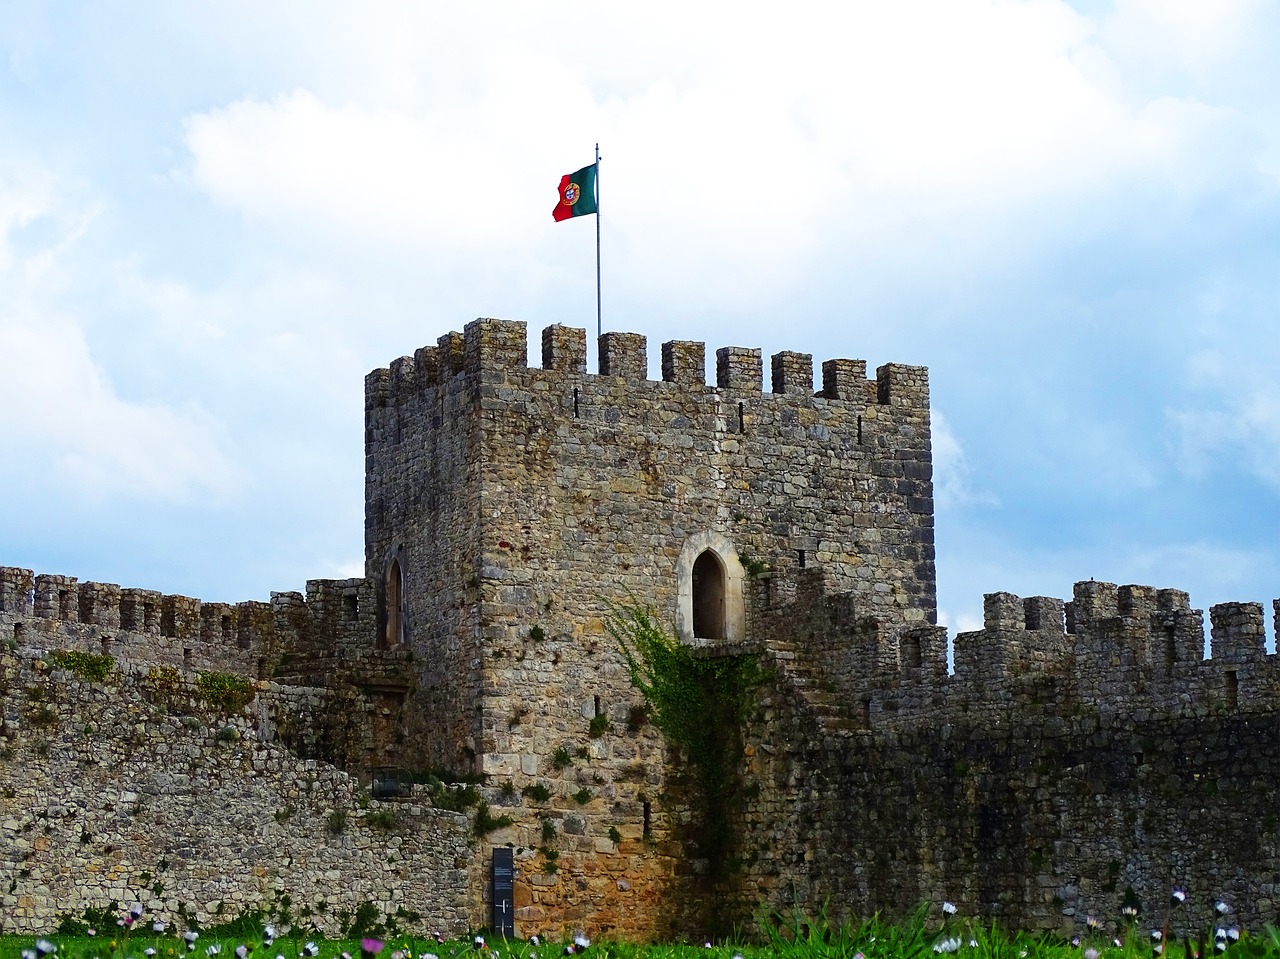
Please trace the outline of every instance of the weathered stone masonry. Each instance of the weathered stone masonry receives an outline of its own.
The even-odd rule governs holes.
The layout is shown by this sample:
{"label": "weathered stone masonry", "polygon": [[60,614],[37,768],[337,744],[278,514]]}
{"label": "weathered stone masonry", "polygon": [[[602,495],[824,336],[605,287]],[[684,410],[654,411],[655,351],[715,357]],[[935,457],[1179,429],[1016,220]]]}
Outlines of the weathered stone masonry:
{"label": "weathered stone masonry", "polygon": [[[1261,606],[1235,603],[1212,610],[1212,659],[1203,659],[1203,618],[1178,591],[1082,582],[1071,601],[988,595],[984,630],[955,637],[953,675],[936,615],[928,381],[925,369],[888,363],[869,380],[863,360],[826,360],[816,393],[809,355],[775,354],[767,393],[759,350],[720,348],[710,385],[701,342],[663,343],[660,381],[649,381],[645,338],[614,332],[600,338],[598,373],[588,374],[586,334],[560,325],[543,330],[541,367],[529,366],[524,324],[481,319],[366,378],[366,576],[232,606],[0,569],[4,717],[0,778],[16,812],[0,822],[0,880],[13,887],[2,902],[18,929],[47,928],[54,915],[148,892],[161,911],[192,903],[202,917],[286,896],[330,917],[363,901],[423,913],[422,924],[456,929],[486,924],[488,847],[510,843],[517,856],[516,917],[521,935],[581,930],[636,938],[688,934],[712,912],[746,921],[761,902],[827,904],[834,916],[904,911],[920,900],[952,899],[968,910],[1037,929],[1069,924],[1086,911],[1114,915],[1126,889],[1154,904],[1177,882],[1202,898],[1228,896],[1246,923],[1276,918],[1280,904],[1274,784],[1280,777],[1276,657],[1265,653]],[[691,813],[675,786],[675,758],[645,719],[605,620],[620,604],[646,603],[705,655],[753,652],[772,670],[746,734],[735,870],[722,888],[710,888],[680,837]],[[512,821],[478,841],[464,818],[409,800],[367,801],[371,768],[483,774],[490,813]],[[250,706],[225,716],[200,699],[194,680],[205,670],[232,672],[255,682]],[[109,652],[119,669],[96,684],[49,666],[52,650]],[[350,816],[342,833],[329,828],[338,810]]]}

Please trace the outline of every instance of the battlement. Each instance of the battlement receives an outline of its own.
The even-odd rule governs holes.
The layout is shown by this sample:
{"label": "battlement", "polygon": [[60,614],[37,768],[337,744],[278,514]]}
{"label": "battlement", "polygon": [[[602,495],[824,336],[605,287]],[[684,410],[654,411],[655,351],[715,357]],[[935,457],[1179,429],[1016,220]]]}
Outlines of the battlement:
{"label": "battlement", "polygon": [[307,598],[296,592],[272,592],[270,602],[248,601],[231,604],[77,579],[71,576],[35,573],[24,568],[0,567],[0,639],[40,642],[55,648],[81,648],[88,652],[118,654],[141,661],[197,668],[230,670],[264,679],[285,654],[316,654],[318,645],[371,647],[376,623],[376,601],[365,579],[307,581]]}
{"label": "battlement", "polygon": [[[1203,613],[1190,607],[1188,594],[1179,590],[1088,581],[1075,584],[1072,601],[999,592],[984,596],[984,629],[958,634],[951,645],[951,668],[948,672],[946,630],[928,626],[890,626],[858,613],[848,594],[827,594],[818,569],[793,575],[771,574],[756,586],[754,623],[766,648],[780,643],[787,671],[803,676],[801,687],[815,684],[807,673],[817,670],[846,703],[890,704],[881,722],[949,721],[1017,708],[1024,717],[1036,716],[1057,696],[1123,711],[1189,711],[1214,705],[1232,708],[1280,708],[1280,656],[1267,652],[1263,605],[1256,603],[1223,603],[1210,608],[1212,630],[1207,657]],[[808,641],[792,654],[792,636],[808,634]],[[1272,605],[1280,615],[1280,599]]]}
{"label": "battlement", "polygon": [[[529,371],[526,325],[520,321],[480,318],[467,325],[462,333],[449,332],[435,344],[393,361],[388,367],[371,371],[366,378],[366,410],[399,405],[421,390],[442,385],[459,374],[500,376]],[[598,338],[598,374],[586,373],[587,346],[585,330],[557,325],[542,330],[542,372],[588,382],[596,377],[620,379],[638,387],[659,382],[706,390],[705,343],[670,340],[661,346],[661,381],[648,381],[647,337],[636,333],[608,332]],[[928,377],[926,368],[892,363],[879,367],[875,380],[867,380],[865,360],[833,359],[822,362],[822,388],[814,390],[812,355],[786,351],[771,356],[771,390],[773,395],[813,397],[862,405],[926,409],[928,405]],[[747,395],[764,392],[761,351],[739,347],[726,347],[716,350],[716,390]]]}

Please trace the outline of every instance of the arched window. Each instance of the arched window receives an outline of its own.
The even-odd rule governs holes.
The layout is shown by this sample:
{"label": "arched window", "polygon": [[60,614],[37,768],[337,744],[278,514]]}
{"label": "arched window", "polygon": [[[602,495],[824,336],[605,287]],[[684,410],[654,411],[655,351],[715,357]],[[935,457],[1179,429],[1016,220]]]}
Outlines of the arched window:
{"label": "arched window", "polygon": [[381,647],[387,649],[398,647],[403,642],[403,575],[398,559],[392,559],[387,569],[384,588],[386,615]]}
{"label": "arched window", "polygon": [[675,622],[677,634],[683,642],[691,643],[700,641],[741,642],[745,637],[744,571],[733,543],[721,534],[708,531],[690,535],[685,541],[676,563],[676,599]]}
{"label": "arched window", "polygon": [[693,565],[692,574],[693,626],[694,637],[702,639],[725,639],[725,573],[719,558],[712,550],[706,549],[698,556]]}

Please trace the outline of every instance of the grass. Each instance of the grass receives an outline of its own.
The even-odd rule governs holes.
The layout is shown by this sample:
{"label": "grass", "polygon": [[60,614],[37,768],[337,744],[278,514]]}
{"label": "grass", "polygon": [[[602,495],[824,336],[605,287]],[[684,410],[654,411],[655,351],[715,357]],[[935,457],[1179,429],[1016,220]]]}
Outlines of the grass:
{"label": "grass", "polygon": [[[761,924],[761,938],[754,942],[685,943],[641,945],[601,942],[575,952],[606,959],[830,959],[951,959],[1069,959],[1154,959],[1148,925],[1135,925],[1124,930],[1082,930],[1082,941],[1067,942],[1055,937],[1008,932],[963,921],[928,922],[922,910],[912,920],[894,926],[874,918],[857,925],[831,926],[820,918],[782,917]],[[216,942],[221,948],[215,959],[236,959],[237,946],[249,945],[253,959],[307,959],[305,938],[281,937],[269,945],[243,938],[200,938],[190,953],[181,937],[139,932],[133,935],[47,936],[58,948],[49,959],[148,959],[148,948],[155,959],[209,959],[207,948]],[[388,938],[378,959],[529,959],[558,959],[566,954],[567,942],[507,942],[491,935],[485,948],[478,948],[470,937],[457,940],[398,936]],[[1204,942],[1205,959],[1280,959],[1280,931],[1270,927],[1256,935],[1244,933],[1223,952],[1215,950],[1211,932]],[[319,959],[339,959],[343,954],[361,957],[360,939],[327,939],[315,936]],[[0,959],[22,959],[22,951],[34,948],[36,936],[0,935]],[[1202,945],[1170,942],[1169,959],[1195,958]]]}

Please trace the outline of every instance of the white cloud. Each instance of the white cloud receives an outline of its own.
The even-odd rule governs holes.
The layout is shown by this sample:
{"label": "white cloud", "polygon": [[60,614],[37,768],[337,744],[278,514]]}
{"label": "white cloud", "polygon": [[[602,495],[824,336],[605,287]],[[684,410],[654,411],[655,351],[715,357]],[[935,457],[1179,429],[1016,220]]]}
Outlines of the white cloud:
{"label": "white cloud", "polygon": [[971,506],[999,506],[999,499],[992,493],[973,490],[970,485],[971,469],[964,450],[943,414],[934,408],[931,412],[931,434],[933,455],[935,503],[940,513]]}
{"label": "white cloud", "polygon": [[[1133,98],[1113,82],[1121,68],[1098,43],[1094,23],[1054,0],[1020,4],[976,0],[914,0],[897,4],[801,5],[787,16],[750,4],[690,11],[660,2],[621,20],[516,7],[468,18],[394,8],[401,29],[380,51],[376,32],[332,8],[321,50],[349,29],[362,60],[348,47],[334,69],[356,79],[343,96],[333,78],[277,95],[246,97],[185,119],[191,182],[214,199],[302,245],[328,244],[360,257],[416,256],[445,273],[484,254],[510,285],[555,283],[566,245],[581,238],[549,221],[558,175],[588,160],[592,139],[603,142],[602,201],[613,283],[630,297],[649,293],[657,276],[670,297],[746,303],[786,288],[822,252],[846,247],[870,277],[910,252],[918,273],[971,271],[998,244],[1016,254],[1050,245],[1060,235],[1106,237],[1137,230],[1148,206],[1161,215],[1171,199],[1188,203],[1254,171],[1264,143],[1235,110],[1184,94]],[[580,50],[557,47],[567,22],[585,32]],[[368,74],[397,78],[385,100],[367,89]],[[443,58],[438,70],[422,73],[427,55]],[[457,49],[475,51],[463,64]]]}
{"label": "white cloud", "polygon": [[8,423],[6,437],[11,449],[24,449],[29,472],[59,481],[94,499],[120,494],[174,501],[227,495],[239,485],[239,474],[214,438],[216,425],[196,408],[180,412],[157,404],[122,399],[104,368],[95,360],[80,324],[57,305],[69,287],[77,245],[90,229],[99,205],[74,203],[61,192],[56,177],[49,171],[28,167],[0,181],[0,406],[22,412]]}
{"label": "white cloud", "polygon": [[1179,467],[1193,476],[1202,477],[1225,471],[1236,471],[1241,466],[1280,494],[1280,390],[1270,372],[1274,365],[1259,362],[1262,358],[1243,359],[1225,356],[1217,352],[1205,352],[1193,357],[1191,363],[1191,381],[1200,393],[1195,408],[1170,408],[1166,413]]}
{"label": "white cloud", "polygon": [[0,319],[0,406],[27,411],[8,425],[9,441],[24,445],[33,459],[45,462],[52,474],[93,499],[123,493],[179,502],[198,497],[222,497],[234,491],[241,480],[237,470],[212,437],[217,427],[198,411],[178,412],[153,404],[127,402],[118,396],[102,369],[95,364],[79,329],[69,321],[45,316],[36,321],[11,317]]}

